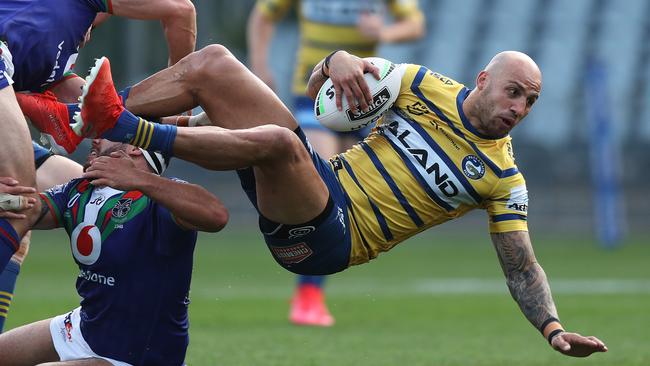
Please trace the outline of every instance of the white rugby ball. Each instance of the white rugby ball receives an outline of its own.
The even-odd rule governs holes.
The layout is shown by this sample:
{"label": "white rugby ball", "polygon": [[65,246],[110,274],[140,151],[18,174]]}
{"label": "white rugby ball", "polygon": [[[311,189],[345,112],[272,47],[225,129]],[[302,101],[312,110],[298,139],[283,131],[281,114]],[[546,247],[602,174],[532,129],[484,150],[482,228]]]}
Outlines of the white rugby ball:
{"label": "white rugby ball", "polygon": [[342,97],[342,111],[337,110],[335,96],[335,89],[331,79],[327,79],[318,92],[314,105],[314,112],[317,120],[326,127],[332,130],[341,132],[358,130],[378,120],[384,112],[390,108],[397,99],[400,89],[404,68],[385,59],[377,57],[368,57],[367,60],[380,69],[380,79],[378,80],[370,73],[366,73],[364,76],[374,100],[365,114],[358,108],[356,113],[352,112],[345,96]]}

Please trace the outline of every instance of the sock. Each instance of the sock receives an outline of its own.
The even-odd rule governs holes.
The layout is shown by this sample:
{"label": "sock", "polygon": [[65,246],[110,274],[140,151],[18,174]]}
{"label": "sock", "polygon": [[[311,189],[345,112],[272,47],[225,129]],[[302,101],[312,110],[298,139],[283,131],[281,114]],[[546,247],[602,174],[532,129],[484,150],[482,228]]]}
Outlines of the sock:
{"label": "sock", "polygon": [[5,267],[9,262],[14,253],[18,250],[20,239],[14,229],[9,223],[6,219],[0,219],[0,270],[4,270]]}
{"label": "sock", "polygon": [[322,289],[326,276],[304,275],[299,275],[298,278],[298,286],[307,285],[313,285]]}
{"label": "sock", "polygon": [[18,275],[20,271],[20,265],[11,259],[0,276],[0,333],[3,333],[4,325],[12,300]]}
{"label": "sock", "polygon": [[134,115],[126,109],[120,115],[117,122],[114,127],[106,132],[102,137],[112,141],[128,143],[146,150],[159,151],[165,155],[171,156],[174,142],[177,130],[176,126],[159,124],[147,121]]}

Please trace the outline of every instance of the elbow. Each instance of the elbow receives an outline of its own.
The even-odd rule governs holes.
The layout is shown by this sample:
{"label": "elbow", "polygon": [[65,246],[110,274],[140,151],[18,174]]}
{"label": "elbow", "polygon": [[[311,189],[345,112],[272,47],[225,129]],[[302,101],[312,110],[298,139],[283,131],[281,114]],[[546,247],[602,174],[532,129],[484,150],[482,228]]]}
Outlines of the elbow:
{"label": "elbow", "polygon": [[226,208],[221,205],[219,205],[213,209],[209,217],[211,218],[208,229],[207,227],[205,231],[212,232],[218,232],[222,230],[227,224],[229,220],[229,214]]}

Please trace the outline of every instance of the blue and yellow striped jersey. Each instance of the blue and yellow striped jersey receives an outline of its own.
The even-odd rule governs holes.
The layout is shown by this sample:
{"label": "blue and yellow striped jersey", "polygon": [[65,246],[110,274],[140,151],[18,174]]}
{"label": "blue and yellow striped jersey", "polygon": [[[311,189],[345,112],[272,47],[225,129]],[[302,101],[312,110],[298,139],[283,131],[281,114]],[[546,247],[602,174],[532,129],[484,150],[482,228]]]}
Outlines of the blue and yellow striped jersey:
{"label": "blue and yellow striped jersey", "polygon": [[363,13],[383,15],[388,12],[397,19],[412,17],[424,17],[419,9],[417,0],[258,0],[256,4],[259,11],[270,19],[275,20],[280,19],[293,5],[298,5],[300,36],[300,46],[293,79],[293,93],[297,95],[305,95],[307,82],[315,65],[333,51],[339,49],[344,49],[361,57],[375,56],[378,42],[365,38],[357,27],[359,16]]}
{"label": "blue and yellow striped jersey", "polygon": [[526,230],[528,197],[524,178],[515,165],[510,136],[495,139],[483,136],[472,126],[462,110],[462,103],[471,91],[455,81],[417,65],[402,65],[405,69],[399,97],[392,108],[384,115],[368,138],[348,151],[332,159],[331,163],[347,196],[352,240],[351,265],[364,263],[413,235],[428,228],[461,216],[475,208],[487,209],[490,233]]}

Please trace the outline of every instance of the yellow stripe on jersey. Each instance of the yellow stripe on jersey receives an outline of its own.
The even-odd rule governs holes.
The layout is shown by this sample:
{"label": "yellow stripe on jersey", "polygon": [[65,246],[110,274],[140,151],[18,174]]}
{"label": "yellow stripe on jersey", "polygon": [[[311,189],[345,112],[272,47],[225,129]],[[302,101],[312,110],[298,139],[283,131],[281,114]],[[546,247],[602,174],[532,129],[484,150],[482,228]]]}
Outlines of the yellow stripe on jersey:
{"label": "yellow stripe on jersey", "polygon": [[333,164],[340,182],[348,196],[353,243],[352,247],[351,264],[364,263],[411,236],[430,227],[461,216],[475,208],[483,208],[488,211],[490,232],[526,230],[527,194],[523,177],[515,165],[509,136],[491,140],[476,131],[462,111],[462,104],[470,91],[455,81],[416,65],[406,65],[399,96],[393,108],[387,112],[371,135],[363,142],[338,157]]}
{"label": "yellow stripe on jersey", "polygon": [[381,14],[389,12],[396,18],[423,17],[416,0],[264,0],[258,0],[256,4],[258,10],[268,18],[275,21],[282,17],[294,5],[298,5],[300,34],[301,38],[296,65],[293,77],[293,92],[297,95],[304,95],[309,77],[314,66],[331,52],[338,49],[344,49],[362,57],[375,56],[378,43],[363,36],[357,27],[358,18],[362,13]]}
{"label": "yellow stripe on jersey", "polygon": [[[13,297],[13,294],[8,292],[2,291],[0,291],[0,296],[6,297],[10,299],[14,298]],[[2,299],[1,297],[0,300]]]}

